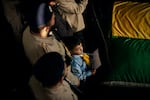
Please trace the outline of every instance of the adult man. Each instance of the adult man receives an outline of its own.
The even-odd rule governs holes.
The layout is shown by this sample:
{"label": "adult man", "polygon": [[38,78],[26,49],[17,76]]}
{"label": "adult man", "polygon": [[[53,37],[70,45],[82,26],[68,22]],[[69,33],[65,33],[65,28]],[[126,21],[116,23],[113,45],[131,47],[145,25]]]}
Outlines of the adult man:
{"label": "adult man", "polygon": [[[67,59],[69,55],[70,55],[65,46],[61,41],[57,40],[55,35],[53,31],[52,30],[55,23],[55,16],[50,6],[49,6],[45,3],[38,3],[33,6],[33,7],[30,11],[27,17],[28,23],[29,23],[29,27],[26,28],[23,34],[23,44],[25,53],[27,57],[33,66],[37,61],[38,59],[46,53],[53,52],[57,52],[62,55],[63,59],[63,60],[67,62]],[[36,94],[35,95],[37,99],[40,94],[41,93],[37,92],[42,90],[42,88],[39,83],[35,78],[36,77],[32,77],[30,81],[31,82],[29,82],[34,94]],[[78,78],[73,75],[69,69],[69,66],[68,68],[68,73],[67,77],[71,82],[71,83],[75,85],[79,85],[79,81]]]}
{"label": "adult man", "polygon": [[[70,86],[69,85],[64,79],[67,75],[67,67],[62,57],[59,53],[55,52],[50,52],[45,54],[37,61],[37,63],[35,65],[33,70],[33,74],[38,81],[41,82],[41,83],[43,87],[42,95],[41,94],[38,96],[42,99],[40,100],[76,100],[78,99],[75,93],[72,91]],[[44,96],[42,97],[40,96]]]}

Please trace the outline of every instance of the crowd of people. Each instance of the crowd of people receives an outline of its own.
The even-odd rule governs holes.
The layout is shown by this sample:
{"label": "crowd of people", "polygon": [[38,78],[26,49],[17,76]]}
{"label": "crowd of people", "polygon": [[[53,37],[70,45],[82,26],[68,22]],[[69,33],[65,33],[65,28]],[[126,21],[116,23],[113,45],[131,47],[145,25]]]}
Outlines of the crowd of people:
{"label": "crowd of people", "polygon": [[[33,93],[36,100],[54,100],[52,99],[59,100],[77,100],[80,98],[78,94],[74,89],[79,90],[80,92],[81,81],[84,81],[76,73],[73,68],[77,67],[72,64],[74,56],[73,51],[72,53],[68,45],[66,45],[66,37],[71,37],[79,39],[83,47],[86,47],[84,43],[86,42],[84,39],[84,34],[85,24],[83,14],[88,4],[88,0],[75,1],[73,0],[34,0],[34,6],[29,4],[28,8],[26,5],[26,12],[21,13],[25,21],[25,25],[27,22],[27,26],[19,37],[19,42],[22,43],[25,55],[31,64],[32,70],[31,76],[29,81],[29,85]],[[88,55],[86,55],[87,59],[86,60],[82,57],[84,53],[80,47],[81,52],[79,55],[84,63],[84,71],[86,70],[86,66],[89,67],[90,60]],[[92,69],[90,72],[94,74],[97,71]],[[57,18],[61,18],[60,20]],[[72,32],[71,34],[68,32]],[[91,76],[92,74],[88,75]],[[9,20],[9,15],[8,18]]]}
{"label": "crowd of people", "polygon": [[[82,15],[88,3],[88,0],[83,0],[77,3],[76,1],[72,0],[67,1],[65,0],[57,0],[53,1],[45,1],[35,2],[35,5],[30,10],[25,17],[28,25],[24,31],[22,37],[22,41],[25,54],[29,60],[33,67],[33,72],[31,77],[29,81],[29,84],[36,100],[77,100],[80,98],[77,92],[77,95],[75,91],[69,85],[77,87],[76,89],[80,91],[84,91],[84,87],[83,81],[85,82],[86,78],[96,74],[96,69],[91,68],[91,61],[90,56],[86,53],[84,53],[83,48],[87,46],[85,46],[84,34],[85,24],[83,15]],[[60,29],[68,30],[68,26],[72,31],[72,35],[68,34],[69,35],[62,35],[67,33],[62,32],[68,32]],[[61,20],[65,22],[69,26],[64,25],[57,20],[58,16],[62,18]]]}

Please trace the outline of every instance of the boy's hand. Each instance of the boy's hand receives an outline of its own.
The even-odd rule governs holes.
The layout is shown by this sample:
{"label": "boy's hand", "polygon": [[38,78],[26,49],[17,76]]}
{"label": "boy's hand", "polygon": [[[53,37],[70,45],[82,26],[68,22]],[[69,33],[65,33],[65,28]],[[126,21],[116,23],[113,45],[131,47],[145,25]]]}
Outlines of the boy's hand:
{"label": "boy's hand", "polygon": [[92,75],[95,75],[96,73],[96,69],[93,69],[92,71]]}

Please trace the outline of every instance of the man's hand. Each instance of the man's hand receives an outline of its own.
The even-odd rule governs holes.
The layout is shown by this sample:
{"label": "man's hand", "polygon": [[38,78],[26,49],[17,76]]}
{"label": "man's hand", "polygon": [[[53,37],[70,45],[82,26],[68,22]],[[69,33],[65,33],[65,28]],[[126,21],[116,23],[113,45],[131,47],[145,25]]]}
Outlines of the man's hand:
{"label": "man's hand", "polygon": [[55,6],[56,4],[56,2],[54,1],[50,1],[49,4],[51,6]]}

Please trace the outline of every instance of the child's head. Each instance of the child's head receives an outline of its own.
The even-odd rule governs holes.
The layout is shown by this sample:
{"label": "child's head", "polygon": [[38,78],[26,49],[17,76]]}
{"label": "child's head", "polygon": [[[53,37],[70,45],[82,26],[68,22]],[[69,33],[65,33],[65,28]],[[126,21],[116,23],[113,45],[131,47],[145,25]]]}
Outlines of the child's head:
{"label": "child's head", "polygon": [[77,54],[75,55],[79,55],[83,53],[83,48],[82,43],[80,39],[74,36],[70,36],[72,37],[68,37],[65,42],[67,47],[68,47],[68,48],[72,55]]}
{"label": "child's head", "polygon": [[57,85],[57,83],[62,82],[62,81],[66,75],[67,73],[67,71],[65,63],[62,57],[59,53],[55,52],[51,52],[49,53],[48,53],[42,56],[37,62],[34,67],[33,72],[33,73],[36,78],[36,79],[40,81],[44,87],[51,87]]}

